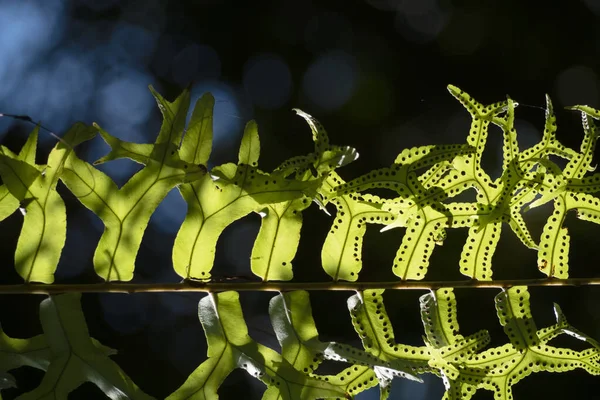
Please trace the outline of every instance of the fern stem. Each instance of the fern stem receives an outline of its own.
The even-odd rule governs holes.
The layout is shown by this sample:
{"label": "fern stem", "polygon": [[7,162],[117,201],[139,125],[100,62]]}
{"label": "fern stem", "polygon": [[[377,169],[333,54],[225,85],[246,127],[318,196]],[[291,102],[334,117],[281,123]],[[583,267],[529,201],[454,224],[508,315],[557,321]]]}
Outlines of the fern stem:
{"label": "fern stem", "polygon": [[371,289],[404,290],[433,290],[444,287],[451,288],[476,288],[480,289],[491,288],[509,288],[515,286],[590,286],[600,285],[600,278],[545,279],[481,281],[474,280],[462,281],[424,281],[376,282],[279,282],[275,281],[267,282],[209,282],[205,283],[193,282],[145,284],[133,283],[74,284],[38,284],[0,285],[0,294],[53,294],[74,292],[81,293],[133,293],[166,292],[210,292],[233,291],[290,291],[295,290],[320,291],[359,291]]}

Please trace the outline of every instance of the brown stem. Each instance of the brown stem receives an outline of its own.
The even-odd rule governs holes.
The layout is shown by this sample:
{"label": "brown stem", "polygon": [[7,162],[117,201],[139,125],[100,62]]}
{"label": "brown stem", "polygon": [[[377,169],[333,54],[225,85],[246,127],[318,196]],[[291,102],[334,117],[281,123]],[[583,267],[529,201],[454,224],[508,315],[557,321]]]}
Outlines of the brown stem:
{"label": "brown stem", "polygon": [[405,290],[431,290],[443,287],[452,288],[508,288],[514,286],[585,286],[600,285],[600,278],[546,279],[507,280],[485,281],[470,280],[462,281],[420,281],[378,282],[248,282],[193,282],[145,284],[129,283],[73,284],[36,284],[0,285],[0,294],[54,294],[71,292],[90,293],[191,292],[249,291],[331,290],[342,291],[358,291],[370,289]]}

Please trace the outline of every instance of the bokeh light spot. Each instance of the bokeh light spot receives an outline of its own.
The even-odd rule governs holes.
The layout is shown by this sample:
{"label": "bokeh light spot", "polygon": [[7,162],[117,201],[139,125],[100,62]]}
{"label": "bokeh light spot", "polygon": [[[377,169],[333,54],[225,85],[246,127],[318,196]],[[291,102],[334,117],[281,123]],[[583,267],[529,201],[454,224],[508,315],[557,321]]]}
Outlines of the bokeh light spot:
{"label": "bokeh light spot", "polygon": [[582,65],[575,65],[561,72],[556,79],[556,88],[559,101],[565,106],[579,104],[584,104],[592,106],[598,106],[598,78],[596,74],[590,67]]}
{"label": "bokeh light spot", "polygon": [[[149,132],[145,126],[155,105],[155,101],[147,87],[148,83],[152,81],[150,77],[137,71],[131,70],[122,71],[108,74],[97,93],[95,119],[103,129],[112,135],[128,142],[147,143],[154,140],[157,132]],[[112,177],[120,187],[134,172],[140,169],[140,165],[129,160],[121,159],[98,165],[98,168]],[[92,141],[93,145],[89,148],[88,155],[89,160],[94,161],[108,153],[110,147],[97,137]]]}
{"label": "bokeh light spot", "polygon": [[212,47],[203,45],[191,44],[180,51],[173,59],[171,70],[171,77],[173,81],[181,86],[185,86],[195,80],[218,79],[221,74],[221,61],[217,53]]}
{"label": "bokeh light spot", "polygon": [[158,35],[139,26],[124,23],[120,23],[115,28],[112,34],[110,45],[111,49],[112,57],[116,57],[118,62],[128,61],[129,62],[141,62],[145,63],[149,59],[153,52],[157,41]]}
{"label": "bokeh light spot", "polygon": [[356,86],[359,73],[356,60],[352,55],[340,50],[335,50],[324,54],[317,58],[308,68],[304,75],[302,88],[304,93],[312,103],[326,111],[336,110],[342,106],[350,99],[354,92]]}
{"label": "bokeh light spot", "polygon": [[438,4],[436,0],[427,0],[416,2],[403,2],[401,7],[399,6],[396,13],[395,26],[398,31],[405,39],[417,43],[426,43],[436,38],[445,27],[449,19],[449,12],[441,8]]}
{"label": "bokeh light spot", "polygon": [[63,7],[59,2],[50,2],[17,1],[13,2],[3,2],[1,6],[0,19],[0,79],[3,83],[0,87],[0,99],[13,94],[14,87],[18,85],[21,78],[29,75],[28,67],[39,57],[42,52],[54,44],[60,37],[65,29],[61,22],[64,18]]}
{"label": "bokeh light spot", "polygon": [[448,24],[438,39],[440,45],[447,53],[455,55],[468,55],[473,53],[481,46],[485,39],[485,17],[475,13],[469,13],[461,11],[455,11],[452,16]]}
{"label": "bokeh light spot", "polygon": [[289,99],[292,89],[292,79],[290,70],[287,64],[281,57],[271,54],[262,54],[249,59],[244,68],[244,86],[252,102],[259,107],[269,109],[276,109],[282,107]]}
{"label": "bokeh light spot", "polygon": [[333,49],[346,48],[351,48],[353,33],[351,22],[345,17],[337,13],[327,12],[313,16],[306,25],[304,34],[306,47],[313,52],[320,52]]}
{"label": "bokeh light spot", "polygon": [[147,120],[154,105],[154,101],[147,87],[148,83],[152,80],[147,76],[134,71],[128,71],[122,74],[114,76],[109,76],[105,85],[99,90],[98,95],[97,113],[99,121],[117,121],[121,124],[139,124]]}

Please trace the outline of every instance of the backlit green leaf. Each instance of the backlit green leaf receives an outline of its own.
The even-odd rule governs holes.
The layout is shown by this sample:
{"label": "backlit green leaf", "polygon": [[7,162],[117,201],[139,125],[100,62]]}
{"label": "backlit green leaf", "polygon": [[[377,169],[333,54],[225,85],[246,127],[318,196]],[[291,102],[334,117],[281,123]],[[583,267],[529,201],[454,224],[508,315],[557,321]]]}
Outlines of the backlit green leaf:
{"label": "backlit green leaf", "polygon": [[64,294],[46,299],[40,305],[40,316],[45,338],[50,348],[50,361],[43,379],[39,386],[35,389],[18,397],[19,400],[42,399],[49,399],[66,400],[69,394],[85,382],[92,382],[102,390],[106,396],[113,400],[134,399],[148,399],[152,398],[140,390],[120,368],[116,363],[107,357],[117,352],[104,346],[90,337],[88,331],[80,304],[80,294]]}
{"label": "backlit green leaf", "polygon": [[496,296],[496,306],[500,322],[510,340],[508,344],[487,350],[466,360],[457,377],[450,381],[446,399],[470,399],[477,389],[481,388],[493,391],[495,400],[512,400],[512,386],[533,372],[562,372],[581,368],[592,374],[600,374],[600,350],[592,340],[594,347],[587,350],[577,351],[550,346],[547,342],[571,329],[557,307],[557,324],[548,328],[537,330],[530,311],[529,294],[526,287],[518,286],[504,291]]}
{"label": "backlit green leaf", "polygon": [[[95,129],[78,122],[66,134],[50,153],[47,166],[34,165],[38,130],[37,128],[31,133],[27,142],[18,156],[6,151],[0,154],[0,174],[11,195],[20,202],[24,220],[15,255],[15,267],[20,276],[27,282],[35,282],[52,283],[66,237],[66,214],[64,202],[56,191],[56,184],[63,171],[64,165],[70,157],[74,156],[73,147],[95,135]],[[9,213],[14,203],[7,194],[3,203]]]}
{"label": "backlit green leaf", "polygon": [[[251,123],[246,126],[239,153],[239,161],[237,165],[231,163],[215,168],[201,179],[193,183],[180,185],[179,189],[188,206],[187,215],[177,235],[173,249],[173,264],[176,272],[184,278],[209,279],[213,263],[217,240],[225,228],[233,222],[253,212],[260,212],[266,208],[268,216],[269,205],[297,200],[291,210],[292,216],[287,215],[284,220],[274,220],[275,215],[261,227],[261,232],[252,257],[258,257],[253,264],[253,272],[265,279],[291,279],[291,272],[287,263],[290,262],[298,243],[297,236],[283,237],[286,228],[292,233],[299,228],[298,224],[301,220],[293,216],[294,208],[297,212],[311,203],[305,195],[310,189],[313,183],[286,179],[279,174],[267,174],[255,168],[258,159],[260,148],[256,123]],[[278,247],[271,255],[266,247],[275,240]],[[285,229],[281,233],[277,232],[279,228]]]}
{"label": "backlit green leaf", "polygon": [[208,344],[208,359],[197,368],[180,388],[168,397],[169,400],[186,399],[218,399],[217,388],[235,368],[245,369],[250,375],[263,382],[268,387],[262,399],[281,399],[292,400],[299,399],[344,398],[344,392],[327,382],[309,376],[293,367],[286,359],[271,349],[253,341],[249,336],[236,292],[224,292],[217,294],[210,294],[201,300],[199,306],[199,317],[205,332]]}
{"label": "backlit green leaf", "polygon": [[143,233],[154,210],[172,188],[183,183],[197,180],[206,175],[206,169],[180,159],[177,148],[181,139],[189,102],[189,92],[185,91],[173,103],[169,103],[153,91],[163,114],[164,119],[157,140],[153,145],[128,143],[119,140],[100,129],[102,136],[112,148],[110,153],[98,161],[102,162],[123,157],[127,157],[144,164],[144,168],[133,176],[121,189],[117,188],[112,179],[75,156],[69,158],[65,166],[66,170],[61,178],[66,185],[84,205],[98,215],[105,225],[105,229],[94,254],[94,267],[98,275],[107,281],[128,281],[132,279],[135,266],[135,259],[142,239]]}

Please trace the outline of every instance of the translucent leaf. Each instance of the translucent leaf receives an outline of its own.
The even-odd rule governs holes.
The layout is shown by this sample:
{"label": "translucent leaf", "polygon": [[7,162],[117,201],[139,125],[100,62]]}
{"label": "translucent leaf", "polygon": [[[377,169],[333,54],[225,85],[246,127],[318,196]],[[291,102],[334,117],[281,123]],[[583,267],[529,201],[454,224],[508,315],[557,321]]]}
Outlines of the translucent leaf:
{"label": "translucent leaf", "polygon": [[354,395],[375,385],[374,377],[378,377],[383,393],[389,392],[388,382],[395,376],[421,381],[411,373],[411,366],[406,363],[396,362],[393,367],[383,359],[373,355],[370,351],[366,352],[353,347],[333,342],[322,342],[318,340],[318,335],[312,317],[310,304],[308,300],[308,293],[301,291],[296,291],[274,297],[270,303],[269,311],[275,332],[282,347],[282,355],[297,369],[309,373],[315,370],[323,358],[336,361],[349,362],[354,365],[335,375],[321,376],[314,375],[345,391],[350,395]]}
{"label": "translucent leaf", "polygon": [[352,363],[356,366],[379,367],[394,376],[399,376],[421,382],[419,378],[404,370],[393,370],[388,363],[369,353],[351,346],[333,342],[322,342],[318,339],[318,335],[313,320],[307,291],[295,291],[274,297],[270,303],[269,311],[275,332],[282,347],[282,355],[297,369],[312,372],[323,359]]}
{"label": "translucent leaf", "polygon": [[590,176],[585,177],[581,179],[572,179],[568,182],[566,186],[566,190],[573,192],[596,193],[600,191],[600,173],[597,173]]}
{"label": "translucent leaf", "polygon": [[569,329],[558,307],[557,312],[557,324],[551,327],[537,330],[530,311],[529,295],[526,287],[518,286],[504,291],[496,296],[496,306],[500,322],[510,340],[508,344],[487,350],[466,360],[457,377],[449,383],[446,399],[470,398],[478,388],[482,388],[493,391],[495,399],[502,400],[512,399],[512,386],[533,372],[562,372],[581,368],[593,374],[600,374],[600,354],[597,347],[577,352],[572,350],[550,346],[548,342]]}
{"label": "translucent leaf", "polygon": [[458,88],[452,85],[448,85],[448,89],[453,96],[464,106],[471,115],[472,119],[471,127],[467,139],[467,144],[475,149],[475,153],[466,157],[471,160],[470,166],[473,170],[473,176],[477,176],[480,183],[487,184],[491,181],[488,174],[481,169],[481,160],[487,139],[489,122],[494,122],[498,124],[502,123],[498,115],[506,111],[508,106],[508,101],[498,102],[490,105],[484,106],[471,97],[470,95]]}
{"label": "translucent leaf", "polygon": [[[322,264],[325,272],[335,280],[355,281],[362,267],[361,253],[362,249],[362,240],[368,223],[388,224],[395,218],[389,213],[381,209],[382,202],[375,196],[369,195],[356,196],[352,194],[336,197],[331,200],[337,210],[332,226],[324,242],[321,254]],[[326,184],[334,190],[337,185],[343,182],[333,171]]]}
{"label": "translucent leaf", "polygon": [[4,220],[11,215],[18,209],[20,204],[18,199],[17,199],[11,194],[6,185],[0,185],[0,221]]}
{"label": "translucent leaf", "polygon": [[24,148],[18,156],[4,152],[0,157],[0,173],[5,184],[13,197],[20,202],[24,212],[24,220],[15,255],[15,267],[20,276],[27,282],[52,283],[66,237],[66,214],[64,202],[56,191],[56,185],[66,161],[73,155],[73,147],[80,143],[93,137],[97,131],[93,128],[77,122],[66,134],[50,153],[47,167],[43,167],[27,163],[35,160],[35,145],[37,141],[37,129],[32,132]]}
{"label": "translucent leaf", "polygon": [[538,269],[549,277],[554,277],[562,279],[568,278],[568,256],[570,244],[570,238],[567,228],[562,227],[567,211],[565,199],[562,195],[555,198],[554,205],[554,210],[544,226],[540,241],[538,256]]}
{"label": "translucent leaf", "polygon": [[43,370],[47,370],[52,355],[51,351],[44,335],[38,335],[34,337],[26,339],[10,338],[4,331],[0,329],[0,351],[2,355],[0,358],[0,370],[5,372],[23,366],[28,366]]}
{"label": "translucent leaf", "polygon": [[566,200],[566,210],[576,209],[577,213],[577,218],[599,224],[600,222],[600,199],[591,195],[582,193],[569,193],[565,196]]}
{"label": "translucent leaf", "polygon": [[588,170],[593,170],[591,164],[598,138],[598,129],[592,119],[588,119],[588,113],[582,112],[582,122],[585,135],[580,147],[580,152],[571,158],[563,171],[564,176],[570,179],[582,179]]}
{"label": "translucent leaf", "polygon": [[307,373],[312,373],[322,361],[323,357],[317,356],[318,350],[313,347],[307,346],[305,343],[319,338],[313,317],[308,292],[304,291],[294,291],[283,293],[273,297],[270,301],[269,306],[269,314],[273,328],[282,350],[281,355],[286,360],[297,370]]}
{"label": "translucent leaf", "polygon": [[189,163],[207,165],[208,160],[212,149],[213,131],[213,121],[214,97],[209,93],[205,93],[196,103],[186,132],[183,139],[179,153],[181,159]]}
{"label": "translucent leaf", "polygon": [[557,129],[556,119],[551,101],[548,95],[545,95],[546,103],[545,122],[543,135],[541,141],[532,147],[522,151],[519,155],[519,161],[525,166],[530,165],[531,162],[537,162],[550,155],[556,155],[563,158],[570,159],[577,154],[575,151],[562,145],[556,138],[555,134]]}
{"label": "translucent leaf", "polygon": [[[353,324],[363,343],[365,350],[383,360],[387,360],[392,369],[401,367],[417,374],[428,372],[438,374],[451,373],[454,377],[458,376],[459,365],[489,343],[489,336],[485,330],[465,338],[458,333],[458,323],[456,317],[456,303],[451,289],[443,288],[421,297],[421,309],[423,324],[427,335],[424,339],[426,345],[421,347],[399,344],[395,342],[393,330],[383,304],[382,294],[384,290],[370,290],[359,293],[349,298],[348,305],[352,318]],[[387,379],[385,370],[378,373],[382,389],[382,398],[388,394],[390,375]]]}
{"label": "translucent leaf", "polygon": [[566,107],[566,109],[579,111],[588,115],[597,120],[600,119],[600,110],[584,105],[576,105],[572,106]]}
{"label": "translucent leaf", "polygon": [[[188,87],[172,102],[165,100],[150,84],[149,88],[157,103],[163,117],[161,128],[155,143],[170,143],[179,146],[185,127],[186,119],[190,101],[190,91]],[[209,114],[212,114],[212,108],[202,110]],[[206,104],[201,103],[200,108]],[[211,107],[210,103],[205,106]]]}
{"label": "translucent leaf", "polygon": [[[373,369],[367,366],[362,366],[358,365],[348,367],[336,374],[327,376],[328,383],[343,390],[348,393],[349,396],[355,396],[365,390],[377,385],[379,377],[377,377]],[[386,395],[382,394],[381,399],[386,399],[389,394],[389,385]],[[379,380],[380,388],[383,383],[382,380]]]}
{"label": "translucent leaf", "polygon": [[462,335],[458,335],[459,327],[457,316],[456,300],[452,288],[445,288],[425,294],[419,298],[422,319],[426,336],[429,342],[437,347],[447,346],[453,344],[458,339],[463,339]]}
{"label": "translucent leaf", "polygon": [[274,330],[282,348],[282,356],[298,370],[307,373],[313,373],[324,358],[340,361],[353,358],[352,352],[356,354],[360,353],[366,362],[361,365],[355,364],[334,375],[320,376],[312,375],[321,379],[325,379],[332,385],[353,396],[377,384],[373,365],[381,365],[383,361],[373,356],[354,348],[346,349],[342,346],[336,348],[335,343],[323,343],[318,340],[318,335],[313,319],[307,291],[294,291],[276,296],[270,302],[269,311]]}
{"label": "translucent leaf", "polygon": [[510,164],[517,160],[519,155],[519,149],[516,131],[514,127],[514,110],[517,105],[511,98],[507,96],[507,100],[506,117],[501,121],[500,126],[503,131],[503,170],[508,169]]}
{"label": "translucent leaf", "polygon": [[255,121],[250,121],[246,126],[239,151],[238,159],[239,159],[238,164],[242,165],[246,165],[257,166],[258,159],[260,154],[260,144],[258,134],[258,129],[257,125]]}
{"label": "translucent leaf", "polygon": [[[515,234],[521,241],[524,245],[531,249],[539,249],[538,245],[533,239],[524,221],[522,216],[517,209],[514,207],[510,209],[510,217],[508,222],[510,227]],[[518,204],[515,205],[518,207]]]}
{"label": "translucent leaf", "polygon": [[492,257],[500,237],[501,227],[501,222],[487,223],[484,227],[476,226],[472,226],[469,230],[467,239],[462,251],[460,261],[460,272],[464,275],[477,280],[492,280]]}
{"label": "translucent leaf", "polygon": [[357,159],[359,155],[354,148],[347,146],[340,146],[330,145],[329,138],[326,131],[320,122],[310,115],[296,108],[292,109],[307,122],[312,132],[312,137],[315,147],[315,151],[305,156],[297,156],[287,160],[276,168],[275,172],[282,173],[285,177],[295,173],[298,180],[308,180],[318,178],[326,178],[331,172],[340,167],[344,166]]}
{"label": "translucent leaf", "polygon": [[536,334],[537,330],[531,314],[529,301],[530,297],[526,287],[519,286],[510,289],[499,294],[495,297],[496,307],[499,320],[511,342],[517,348],[523,348],[536,345],[539,341]]}
{"label": "translucent leaf", "polygon": [[434,204],[431,206],[425,207],[409,218],[405,234],[394,261],[393,272],[402,279],[423,279],[427,272],[430,257],[435,245],[442,245],[440,238],[444,238],[446,227],[468,227],[473,225],[479,212],[476,205],[465,203],[452,203],[443,206]]}
{"label": "translucent leaf", "polygon": [[410,172],[426,167],[432,166],[431,170],[427,171],[419,177],[424,187],[429,188],[449,170],[450,160],[459,155],[464,155],[473,153],[473,148],[465,145],[431,145],[406,149],[398,155],[393,166],[374,170],[347,183],[343,183],[336,188],[338,195],[367,190],[373,188],[384,188],[392,190],[402,197],[417,196],[406,183]]}
{"label": "translucent leaf", "polygon": [[167,398],[171,400],[182,399],[218,399],[217,388],[235,368],[243,368],[252,376],[263,382],[268,387],[262,399],[284,399],[289,400],[302,399],[339,398],[346,396],[344,392],[324,380],[319,380],[295,369],[286,359],[271,349],[255,342],[249,337],[239,301],[238,295],[235,291],[207,295],[199,302],[199,317],[205,332],[208,344],[208,359],[191,374],[181,387]]}
{"label": "translucent leaf", "polygon": [[102,138],[111,148],[110,152],[93,163],[95,166],[113,160],[124,158],[128,158],[140,164],[145,165],[149,164],[154,145],[152,144],[140,144],[124,141],[111,135],[99,126],[95,124]]}
{"label": "translucent leaf", "polygon": [[[487,345],[490,340],[488,332],[484,330],[478,332],[465,338],[459,332],[459,327],[457,316],[456,300],[452,288],[441,288],[420,297],[421,317],[426,335],[425,341],[431,357],[428,364],[438,370],[444,380],[450,379],[454,380],[458,376],[460,367],[468,359]],[[445,382],[447,388],[449,382]]]}
{"label": "translucent leaf", "polygon": [[[30,135],[18,155],[14,155],[10,150],[2,146],[2,153],[10,157],[24,162],[29,165],[40,168],[44,168],[44,166],[36,166],[35,161],[38,134],[39,132],[39,127],[36,127]],[[0,185],[0,221],[4,220],[18,209],[20,205],[19,200],[11,194],[7,186],[3,184],[4,185]]]}
{"label": "translucent leaf", "polygon": [[285,281],[293,279],[292,262],[300,240],[300,231],[302,223],[302,211],[309,206],[306,196],[295,200],[269,205],[258,213],[262,216],[261,226],[252,250],[251,261],[252,272],[266,281],[271,280]]}
{"label": "translucent leaf", "polygon": [[[267,208],[266,216],[269,220],[264,222],[253,252],[253,272],[265,279],[291,279],[291,270],[288,264],[295,253],[298,242],[297,236],[284,237],[285,229],[289,234],[300,229],[301,218],[294,216],[302,209],[310,205],[310,201],[305,192],[313,190],[320,183],[316,181],[304,182],[286,179],[280,174],[267,174],[255,168],[259,153],[259,141],[256,123],[246,125],[239,154],[240,159],[237,165],[231,163],[215,168],[201,179],[193,183],[180,185],[179,189],[188,206],[186,217],[177,235],[173,249],[173,263],[176,273],[185,278],[209,279],[214,260],[216,244],[220,235],[227,226],[252,212],[260,213]],[[276,212],[274,208],[269,218],[269,209],[278,203],[294,201],[299,200],[289,207],[292,216],[286,214],[284,219],[275,220]],[[271,245],[276,238],[281,241],[271,255],[267,246],[271,238]],[[281,234],[275,231],[279,228],[284,230]],[[280,206],[285,212],[285,205]]]}
{"label": "translucent leaf", "polygon": [[171,189],[185,182],[195,181],[206,175],[206,168],[180,160],[177,149],[182,135],[189,102],[189,91],[184,91],[172,104],[166,101],[151,89],[156,98],[163,115],[163,123],[156,142],[150,145],[123,142],[100,130],[103,137],[112,148],[108,155],[99,160],[100,162],[123,157],[127,157],[146,165],[137,173],[119,190],[108,176],[73,155],[67,160],[65,173],[61,177],[66,186],[75,194],[82,204],[95,213],[103,221],[105,228],[94,254],[94,267],[99,276],[108,281],[128,281],[132,279],[135,266],[135,259],[142,239],[143,233],[155,209]]}
{"label": "translucent leaf", "polygon": [[423,212],[419,213],[412,218],[408,224],[401,245],[396,254],[393,269],[394,274],[404,280],[409,279],[423,279],[427,272],[430,257],[438,237],[444,229],[445,223],[444,215],[438,212],[431,211],[427,213]]}
{"label": "translucent leaf", "polygon": [[80,305],[80,294],[64,294],[43,300],[40,305],[40,317],[45,337],[51,351],[50,363],[40,385],[35,389],[18,397],[19,400],[40,399],[66,399],[68,394],[85,382],[92,382],[102,390],[106,396],[113,400],[136,399],[152,399],[135,385],[116,363],[110,360],[108,356],[115,353],[113,350],[105,347],[90,337]]}

